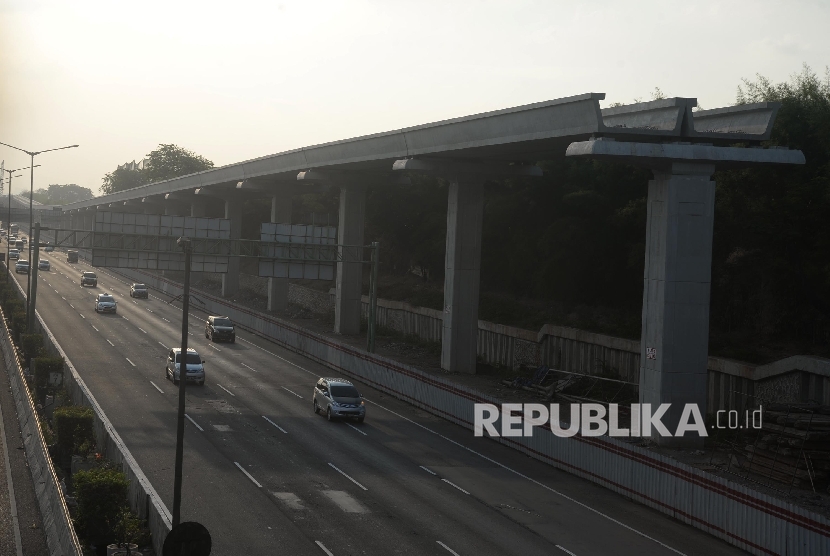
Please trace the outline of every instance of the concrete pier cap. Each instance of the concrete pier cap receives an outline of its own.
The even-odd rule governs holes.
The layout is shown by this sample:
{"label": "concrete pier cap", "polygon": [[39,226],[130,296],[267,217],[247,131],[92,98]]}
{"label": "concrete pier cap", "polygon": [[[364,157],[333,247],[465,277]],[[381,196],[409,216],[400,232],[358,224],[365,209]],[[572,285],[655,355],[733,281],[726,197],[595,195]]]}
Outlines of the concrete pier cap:
{"label": "concrete pier cap", "polygon": [[[761,148],[761,139],[768,139],[779,106],[775,102],[696,112],[691,111],[691,99],[667,99],[679,101],[652,103],[651,119],[625,107],[602,112],[606,123],[651,125],[664,125],[676,115],[675,127],[680,129],[680,137],[658,141],[626,141],[606,136],[570,143],[565,156],[595,158],[644,166],[652,169],[653,179],[649,182],[647,206],[646,257],[644,274],[639,389],[639,403],[650,404],[654,412],[662,404],[670,404],[661,421],[670,433],[675,434],[680,423],[689,423],[689,414],[684,412],[688,404],[696,405],[702,418],[707,414],[709,319],[712,247],[716,183],[711,179],[716,169],[741,168],[758,165],[788,165],[805,163],[803,152],[782,147]],[[703,447],[704,437],[696,432],[687,432],[682,436],[659,435],[655,439],[658,444],[682,447]],[[756,145],[746,148],[727,145],[749,139]],[[662,124],[656,114],[662,111]]]}

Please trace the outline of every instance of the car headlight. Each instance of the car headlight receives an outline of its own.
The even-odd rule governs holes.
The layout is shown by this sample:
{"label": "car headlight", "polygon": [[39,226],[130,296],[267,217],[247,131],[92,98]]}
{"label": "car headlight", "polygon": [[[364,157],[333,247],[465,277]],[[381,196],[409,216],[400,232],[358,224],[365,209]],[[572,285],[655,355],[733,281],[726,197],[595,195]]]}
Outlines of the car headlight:
{"label": "car headlight", "polygon": [[360,406],[365,406],[365,402],[363,401],[361,401],[360,404]]}

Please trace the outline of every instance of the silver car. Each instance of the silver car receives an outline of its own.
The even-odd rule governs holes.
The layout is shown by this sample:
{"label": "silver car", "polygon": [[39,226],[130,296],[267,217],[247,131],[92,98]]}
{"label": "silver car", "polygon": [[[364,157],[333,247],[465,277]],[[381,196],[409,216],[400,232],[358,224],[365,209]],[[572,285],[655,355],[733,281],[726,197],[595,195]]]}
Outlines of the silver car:
{"label": "silver car", "polygon": [[96,313],[108,313],[106,312],[116,313],[117,309],[117,302],[111,294],[105,293],[96,295],[94,309]]}
{"label": "silver car", "polygon": [[350,381],[339,378],[320,378],[314,388],[313,395],[313,406],[315,413],[324,413],[329,421],[338,418],[352,418],[362,423],[365,418],[365,402],[354,385]]}
{"label": "silver car", "polygon": [[[188,348],[186,360],[186,380],[194,382],[200,385],[204,385],[205,379],[204,363],[197,352],[193,348]],[[167,363],[165,371],[166,378],[172,380],[174,384],[178,384],[180,376],[181,348],[173,348],[168,351]]]}

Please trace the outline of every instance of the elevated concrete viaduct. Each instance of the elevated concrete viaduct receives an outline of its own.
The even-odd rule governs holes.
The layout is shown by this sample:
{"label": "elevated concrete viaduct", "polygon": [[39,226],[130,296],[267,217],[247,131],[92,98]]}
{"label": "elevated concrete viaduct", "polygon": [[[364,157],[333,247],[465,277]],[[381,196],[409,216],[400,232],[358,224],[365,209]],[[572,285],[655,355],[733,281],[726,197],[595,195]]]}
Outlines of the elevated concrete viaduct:
{"label": "elevated concrete viaduct", "polygon": [[[83,227],[90,229],[94,209],[113,210],[112,206],[137,206],[146,202],[147,210],[180,214],[205,214],[208,198],[224,202],[224,215],[231,220],[232,237],[240,237],[242,200],[254,197],[271,202],[271,221],[290,221],[291,197],[313,184],[340,188],[338,244],[356,246],[364,244],[365,192],[369,185],[393,186],[398,175],[425,171],[449,181],[442,367],[449,372],[475,373],[482,216],[482,186],[485,181],[507,177],[540,175],[534,162],[564,156],[589,156],[646,165],[655,173],[649,187],[640,384],[641,401],[653,403],[676,402],[666,424],[673,431],[681,403],[696,402],[705,414],[706,366],[714,188],[711,176],[716,168],[764,164],[803,164],[801,151],[760,147],[769,138],[779,104],[765,103],[695,111],[696,98],[671,98],[600,110],[601,93],[589,93],[292,150],[67,205],[66,213],[83,215]],[[361,265],[347,255],[337,266],[335,331],[342,334],[359,333]],[[269,286],[269,310],[284,307],[287,283],[273,278]],[[223,280],[223,295],[232,295],[238,288],[238,260]],[[739,142],[755,148],[729,147]]]}

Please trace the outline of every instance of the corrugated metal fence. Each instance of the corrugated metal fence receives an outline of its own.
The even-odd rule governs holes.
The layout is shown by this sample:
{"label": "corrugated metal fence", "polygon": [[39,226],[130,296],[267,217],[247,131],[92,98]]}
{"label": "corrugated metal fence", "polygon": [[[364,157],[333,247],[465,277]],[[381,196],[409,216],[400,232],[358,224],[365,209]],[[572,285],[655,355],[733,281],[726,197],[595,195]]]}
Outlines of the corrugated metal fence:
{"label": "corrugated metal fence", "polygon": [[[591,438],[576,437],[568,439],[556,437],[548,430],[536,428],[534,437],[500,438],[495,440],[519,450],[535,458],[601,485],[720,538],[753,554],[830,554],[830,519],[670,459],[607,437]],[[228,302],[205,293],[198,293],[206,304],[206,310],[229,316],[238,324],[337,371],[469,429],[472,428],[474,403],[498,403],[480,393],[377,355],[355,348],[281,320]],[[171,295],[180,295],[181,285],[149,273],[138,271],[120,271],[124,276],[147,283],[151,287]]]}

